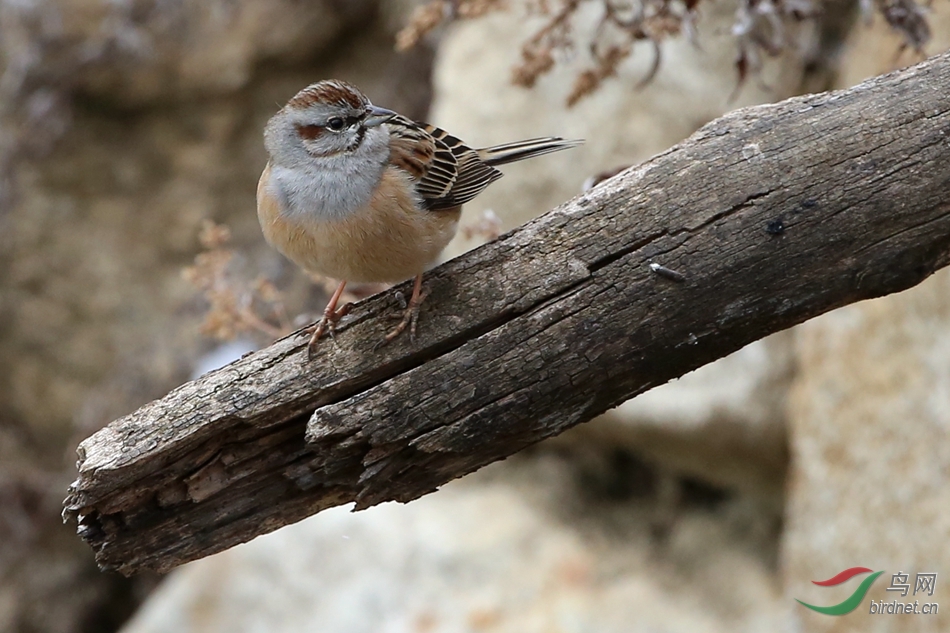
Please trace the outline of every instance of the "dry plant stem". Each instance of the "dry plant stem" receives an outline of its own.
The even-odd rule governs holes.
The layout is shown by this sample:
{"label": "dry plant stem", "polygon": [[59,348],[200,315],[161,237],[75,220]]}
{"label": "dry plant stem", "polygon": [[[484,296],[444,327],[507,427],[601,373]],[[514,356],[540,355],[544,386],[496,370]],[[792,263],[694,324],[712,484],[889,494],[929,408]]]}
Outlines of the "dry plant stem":
{"label": "dry plant stem", "polygon": [[285,330],[278,326],[271,325],[262,319],[248,307],[240,309],[238,313],[239,318],[253,328],[263,333],[268,336],[275,338],[279,337],[285,334]]}
{"label": "dry plant stem", "polygon": [[[748,343],[842,305],[910,288],[950,261],[950,58],[944,55],[842,92],[814,95],[734,112],[709,124],[686,141],[518,229],[427,274],[430,293],[425,322],[413,344],[404,336],[376,352],[367,352],[392,307],[388,295],[377,295],[356,305],[332,345],[319,346],[313,363],[296,337],[290,337],[184,386],[106,427],[80,445],[79,475],[64,505],[102,567],[128,573],[146,569],[162,571],[221,550],[333,506],[354,502],[359,509],[387,500],[410,501],[444,483],[587,420],[630,397],[737,350]],[[651,262],[681,274],[680,282],[653,272]]]}

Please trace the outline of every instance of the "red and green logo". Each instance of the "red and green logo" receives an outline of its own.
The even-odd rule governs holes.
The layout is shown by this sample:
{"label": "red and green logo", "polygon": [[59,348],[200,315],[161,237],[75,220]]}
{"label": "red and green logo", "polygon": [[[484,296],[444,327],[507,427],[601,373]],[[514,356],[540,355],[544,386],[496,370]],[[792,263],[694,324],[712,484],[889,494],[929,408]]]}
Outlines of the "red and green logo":
{"label": "red and green logo", "polygon": [[[828,615],[843,615],[851,612],[856,609],[863,599],[876,579],[885,572],[881,570],[873,573],[862,581],[852,594],[845,600],[837,604],[829,606],[818,606],[796,599],[802,605],[816,612]],[[841,572],[829,579],[822,581],[811,581],[815,584],[824,587],[835,586],[843,583],[858,575],[871,572],[871,569],[863,567],[852,567]]]}

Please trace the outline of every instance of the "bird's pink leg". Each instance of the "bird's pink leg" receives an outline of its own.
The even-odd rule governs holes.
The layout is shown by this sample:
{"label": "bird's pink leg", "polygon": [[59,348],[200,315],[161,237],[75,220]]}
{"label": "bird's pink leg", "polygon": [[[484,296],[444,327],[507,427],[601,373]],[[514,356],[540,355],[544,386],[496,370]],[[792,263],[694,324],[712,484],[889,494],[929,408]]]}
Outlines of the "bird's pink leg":
{"label": "bird's pink leg", "polygon": [[323,317],[318,323],[303,330],[302,333],[312,333],[311,337],[308,343],[308,354],[312,356],[317,342],[325,332],[329,331],[332,335],[335,324],[350,311],[352,304],[348,303],[342,306],[338,311],[336,307],[341,297],[346,285],[346,281],[341,281],[331,297],[325,309]]}
{"label": "bird's pink leg", "polygon": [[427,295],[422,292],[422,285],[423,275],[419,274],[415,278],[412,294],[401,321],[385,338],[381,345],[387,344],[397,337],[409,326],[410,332],[410,340],[414,340],[416,332],[416,325],[419,307]]}

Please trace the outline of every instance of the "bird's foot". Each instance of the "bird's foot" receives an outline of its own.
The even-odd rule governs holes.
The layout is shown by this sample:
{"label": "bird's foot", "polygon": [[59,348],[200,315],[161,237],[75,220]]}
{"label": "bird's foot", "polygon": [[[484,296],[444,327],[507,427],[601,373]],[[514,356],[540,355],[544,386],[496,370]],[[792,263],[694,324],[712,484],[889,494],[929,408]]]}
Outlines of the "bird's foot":
{"label": "bird's foot", "polygon": [[317,341],[327,332],[333,339],[335,332],[335,324],[351,311],[353,303],[347,303],[335,310],[328,308],[319,322],[301,330],[298,336],[311,335],[307,346],[308,352],[308,359],[313,359],[315,352]]}
{"label": "bird's foot", "polygon": [[426,292],[416,291],[407,304],[404,297],[401,293],[397,293],[397,300],[399,300],[403,310],[403,314],[399,324],[378,344],[377,348],[385,346],[395,339],[400,335],[408,328],[411,343],[415,341],[416,331],[419,309],[422,303],[429,293]]}

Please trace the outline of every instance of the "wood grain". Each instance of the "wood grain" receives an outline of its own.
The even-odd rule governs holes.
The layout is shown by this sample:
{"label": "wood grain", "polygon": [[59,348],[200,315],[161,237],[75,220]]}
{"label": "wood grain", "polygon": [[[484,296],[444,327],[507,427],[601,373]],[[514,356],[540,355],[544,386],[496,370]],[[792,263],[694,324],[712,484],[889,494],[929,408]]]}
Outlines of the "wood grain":
{"label": "wood grain", "polygon": [[493,242],[444,265],[425,277],[430,294],[421,311],[419,337],[374,350],[400,310],[390,292],[367,299],[340,323],[335,343],[327,341],[308,363],[304,339],[290,337],[184,386],[99,431],[80,445],[79,474],[65,502],[65,516],[78,518],[78,532],[95,550],[100,566],[127,574],[146,569],[162,571],[242,542],[332,506],[353,502],[360,508],[387,500],[409,501],[473,470],[591,418],[633,396],[730,353],[755,340],[845,304],[902,290],[918,283],[950,260],[950,58],[944,55],[841,92],[814,95],[735,112],[710,123],[686,141]]}

